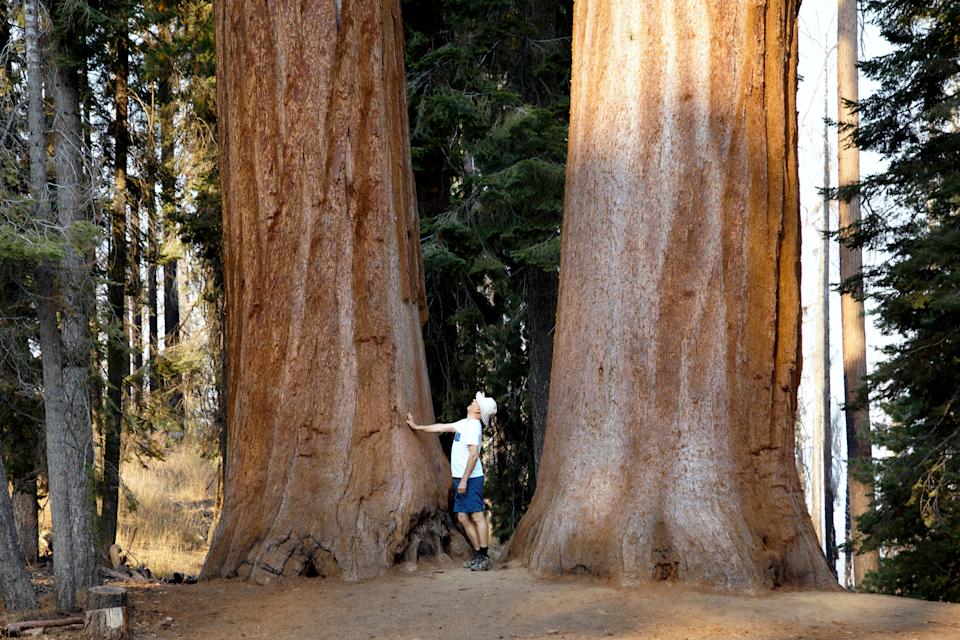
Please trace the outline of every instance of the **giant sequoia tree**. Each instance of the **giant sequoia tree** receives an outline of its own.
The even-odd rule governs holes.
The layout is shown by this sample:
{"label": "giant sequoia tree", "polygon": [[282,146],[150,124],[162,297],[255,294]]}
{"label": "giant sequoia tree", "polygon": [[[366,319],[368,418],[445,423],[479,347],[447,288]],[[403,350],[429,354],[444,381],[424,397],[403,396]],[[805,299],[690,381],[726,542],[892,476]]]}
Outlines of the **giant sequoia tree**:
{"label": "giant sequoia tree", "polygon": [[264,4],[218,3],[216,16],[218,91],[227,308],[228,446],[224,507],[204,570],[205,576],[240,575],[263,581],[275,575],[319,574],[358,579],[383,573],[395,560],[415,558],[418,551],[436,551],[445,531],[446,477],[436,436],[416,436],[401,420],[408,410],[424,423],[433,419],[421,333],[425,301],[405,102],[401,20],[396,0],[291,1]]}
{"label": "giant sequoia tree", "polygon": [[626,580],[675,579],[750,589],[782,584],[835,585],[815,538],[794,464],[793,423],[799,372],[799,223],[796,161],[796,1],[716,3],[694,1],[641,3],[583,0],[575,5],[570,130],[558,317],[547,429],[537,493],[512,542],[512,553],[538,572],[590,572]]}

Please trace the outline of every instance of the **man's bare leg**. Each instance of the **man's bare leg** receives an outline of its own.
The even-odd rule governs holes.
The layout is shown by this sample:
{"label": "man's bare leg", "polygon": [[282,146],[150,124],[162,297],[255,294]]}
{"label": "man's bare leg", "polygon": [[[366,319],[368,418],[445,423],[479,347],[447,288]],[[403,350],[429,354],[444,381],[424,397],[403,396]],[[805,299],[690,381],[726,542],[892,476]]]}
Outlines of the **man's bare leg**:
{"label": "man's bare leg", "polygon": [[489,546],[488,543],[489,534],[487,521],[483,512],[477,512],[469,514],[471,521],[478,533],[477,541],[476,545],[478,549],[481,548],[485,549]]}
{"label": "man's bare leg", "polygon": [[[457,513],[458,520],[464,529],[471,544],[475,552],[483,545],[480,545],[480,533],[471,516],[462,512]],[[483,535],[483,539],[486,540],[486,533],[484,530]]]}

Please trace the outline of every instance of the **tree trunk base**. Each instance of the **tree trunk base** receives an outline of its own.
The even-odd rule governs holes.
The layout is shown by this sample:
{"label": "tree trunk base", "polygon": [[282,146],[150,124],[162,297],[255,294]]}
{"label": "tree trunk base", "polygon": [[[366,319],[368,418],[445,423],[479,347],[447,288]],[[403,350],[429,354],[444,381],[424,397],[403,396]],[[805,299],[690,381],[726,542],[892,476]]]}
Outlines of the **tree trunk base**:
{"label": "tree trunk base", "polygon": [[[295,535],[265,540],[262,546],[250,553],[247,560],[240,564],[235,575],[242,579],[248,579],[261,585],[271,584],[281,577],[306,577],[339,578],[344,576],[340,563],[331,548],[320,543],[310,534]],[[443,561],[451,556],[460,557],[469,546],[454,526],[448,514],[440,511],[415,515],[404,541],[394,556],[394,563],[409,572],[415,571],[421,559],[434,558]]]}
{"label": "tree trunk base", "polygon": [[103,586],[90,588],[87,593],[87,609],[85,613],[83,636],[92,640],[125,640],[131,637],[130,628],[130,617],[128,609],[128,595],[124,588],[110,586]]}
{"label": "tree trunk base", "polygon": [[127,607],[114,607],[110,608],[86,611],[85,616],[83,636],[92,640],[126,640],[131,637],[129,612]]}

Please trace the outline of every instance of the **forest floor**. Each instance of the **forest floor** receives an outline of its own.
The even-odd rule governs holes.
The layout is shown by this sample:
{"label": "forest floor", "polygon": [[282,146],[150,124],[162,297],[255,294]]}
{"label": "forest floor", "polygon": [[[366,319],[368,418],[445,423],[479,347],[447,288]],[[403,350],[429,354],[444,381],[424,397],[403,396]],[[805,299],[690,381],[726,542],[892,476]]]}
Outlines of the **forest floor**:
{"label": "forest floor", "polygon": [[[398,572],[379,579],[358,583],[310,578],[284,580],[266,587],[236,580],[217,580],[191,585],[130,585],[136,638],[273,639],[414,639],[441,638],[504,639],[555,638],[577,640],[597,638],[687,640],[739,638],[768,640],[861,639],[945,640],[960,639],[960,604],[934,603],[896,597],[835,592],[779,591],[759,596],[737,595],[666,583],[617,588],[581,577],[537,580],[523,568],[510,566],[483,573],[472,573],[455,564],[422,563],[415,573]],[[77,629],[50,633],[58,638],[79,638]]]}

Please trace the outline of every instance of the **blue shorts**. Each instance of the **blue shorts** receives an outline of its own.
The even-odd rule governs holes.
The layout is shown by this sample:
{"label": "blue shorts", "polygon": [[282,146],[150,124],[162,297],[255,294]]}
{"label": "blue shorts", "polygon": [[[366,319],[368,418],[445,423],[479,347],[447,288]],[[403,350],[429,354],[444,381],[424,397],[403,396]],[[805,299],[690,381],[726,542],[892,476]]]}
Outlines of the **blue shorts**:
{"label": "blue shorts", "polygon": [[453,478],[454,494],[454,512],[475,513],[484,511],[483,498],[483,492],[484,476],[468,478],[466,492],[462,495],[457,491],[461,478]]}

